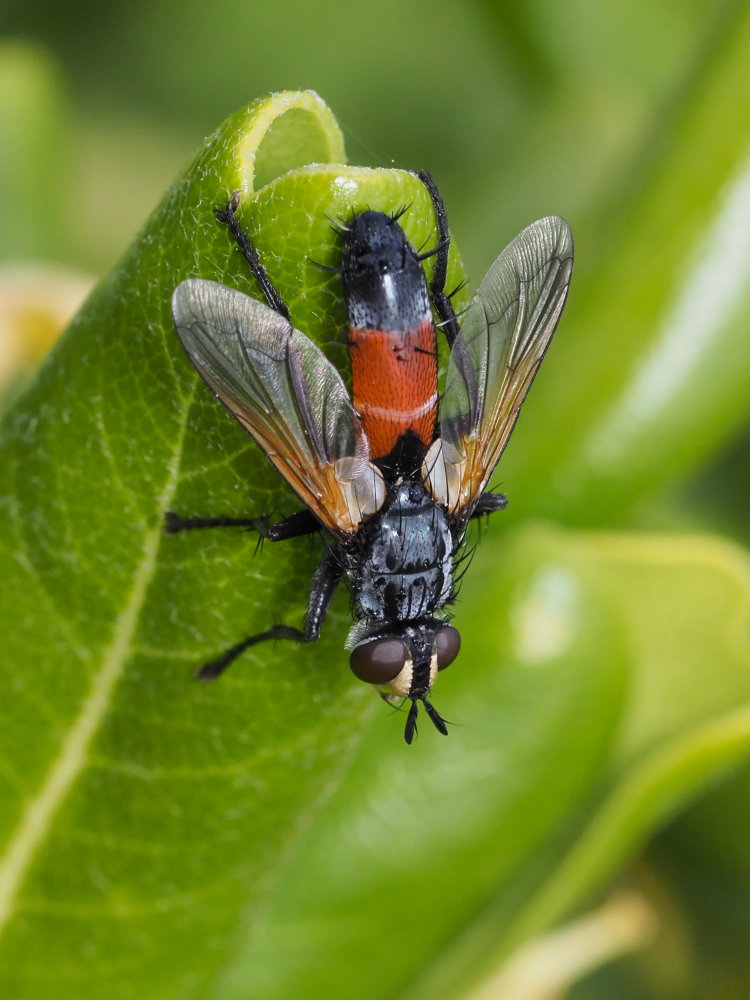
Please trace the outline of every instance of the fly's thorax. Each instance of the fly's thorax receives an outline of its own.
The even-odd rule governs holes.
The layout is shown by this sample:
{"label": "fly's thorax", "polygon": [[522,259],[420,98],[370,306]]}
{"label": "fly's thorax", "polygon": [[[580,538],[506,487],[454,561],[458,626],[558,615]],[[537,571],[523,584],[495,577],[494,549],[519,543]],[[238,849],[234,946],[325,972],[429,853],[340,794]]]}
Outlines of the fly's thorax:
{"label": "fly's thorax", "polygon": [[358,550],[350,561],[348,572],[360,616],[383,621],[409,622],[429,616],[444,606],[453,596],[453,560],[455,545],[448,515],[426,492],[421,482],[408,480],[393,485],[382,509],[363,526],[358,542]]}

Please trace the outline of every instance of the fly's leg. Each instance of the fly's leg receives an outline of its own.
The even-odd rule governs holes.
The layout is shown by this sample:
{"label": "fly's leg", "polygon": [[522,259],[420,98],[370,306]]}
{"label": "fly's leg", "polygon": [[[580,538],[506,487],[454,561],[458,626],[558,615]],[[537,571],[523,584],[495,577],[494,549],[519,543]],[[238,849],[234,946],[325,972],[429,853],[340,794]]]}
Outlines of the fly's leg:
{"label": "fly's leg", "polygon": [[282,297],[273,284],[260,260],[256,248],[243,228],[236,215],[240,200],[240,192],[236,191],[232,196],[226,207],[215,209],[215,215],[218,222],[227,226],[239,248],[249,265],[270,307],[290,322],[290,312]]}
{"label": "fly's leg", "polygon": [[227,517],[209,518],[198,517],[184,518],[171,510],[165,514],[164,530],[168,534],[174,534],[189,530],[222,527],[238,527],[257,531],[265,540],[276,541],[312,534],[320,530],[320,524],[308,510],[303,510],[271,525],[266,517],[248,518],[231,518]]}
{"label": "fly's leg", "polygon": [[254,634],[233,646],[216,659],[203,665],[196,673],[196,678],[204,682],[213,680],[226,670],[229,665],[248,648],[261,642],[273,639],[285,639],[305,643],[312,642],[318,639],[321,629],[342,574],[341,565],[335,552],[331,551],[326,556],[315,572],[311,586],[303,631],[280,623],[261,633]]}
{"label": "fly's leg", "polygon": [[471,520],[506,508],[508,504],[508,499],[505,494],[488,492],[481,495],[476,504],[470,516]]}
{"label": "fly's leg", "polygon": [[[221,527],[238,527],[258,531],[262,538],[274,541],[311,534],[320,530],[320,525],[308,511],[299,512],[276,524],[269,524],[267,518],[231,518],[227,517],[209,518],[200,517],[186,518],[172,511],[165,513],[164,531],[171,535],[188,530]],[[242,227],[236,215],[240,200],[240,192],[235,192],[225,208],[215,208],[215,215],[218,222],[227,226],[248,263],[270,307],[289,321],[290,317],[289,311],[280,294],[271,281],[250,238]]]}
{"label": "fly's leg", "polygon": [[435,262],[432,279],[430,283],[430,293],[435,310],[439,317],[439,325],[443,330],[450,346],[452,346],[459,332],[459,324],[450,298],[458,289],[448,295],[445,290],[450,246],[450,234],[448,226],[447,216],[442,198],[432,176],[426,171],[418,171],[417,176],[427,189],[433,203],[439,239],[435,253]]}

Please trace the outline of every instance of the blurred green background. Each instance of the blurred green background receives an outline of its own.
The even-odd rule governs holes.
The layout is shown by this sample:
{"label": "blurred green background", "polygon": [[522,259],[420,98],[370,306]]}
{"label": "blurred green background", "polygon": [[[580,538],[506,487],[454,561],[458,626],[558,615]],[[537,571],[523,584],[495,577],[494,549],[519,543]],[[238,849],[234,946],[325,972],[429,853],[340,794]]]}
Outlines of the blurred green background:
{"label": "blurred green background", "polygon": [[[266,91],[309,87],[321,94],[341,122],[351,163],[430,169],[440,187],[472,282],[523,225],[549,212],[563,215],[574,229],[577,257],[571,300],[561,332],[502,471],[517,509],[574,526],[721,534],[744,547],[750,540],[748,515],[750,391],[748,196],[745,192],[750,134],[750,4],[681,0],[474,2],[234,2],[138,5],[4,0],[0,54],[0,259],[5,265],[42,260],[99,276],[108,272],[201,140],[231,111]],[[691,1000],[741,1000],[750,994],[750,840],[750,772],[740,770],[664,829],[620,880],[651,901],[660,930],[637,941],[634,953],[538,997]],[[667,329],[690,326],[685,314],[696,319],[698,331],[675,356]],[[652,343],[656,367],[675,373],[676,388],[665,378],[654,393],[648,378]],[[557,440],[557,426],[580,428],[573,447]],[[714,272],[699,270],[702,259],[714,261]],[[711,313],[701,327],[701,304]],[[524,995],[496,992],[498,1000]]]}
{"label": "blurred green background", "polygon": [[[56,131],[49,145],[45,177],[35,178],[35,200],[49,212],[65,212],[67,236],[53,246],[38,231],[35,246],[21,244],[21,250],[44,252],[101,272],[110,266],[197,144],[232,109],[269,90],[316,89],[334,110],[345,132],[351,162],[429,168],[439,180],[472,275],[482,270],[507,238],[532,219],[553,210],[573,220],[579,239],[579,269],[597,260],[586,223],[606,203],[609,229],[622,222],[620,214],[646,161],[668,142],[674,114],[697,84],[736,14],[737,4],[641,0],[604,6],[592,2],[504,4],[485,2],[424,4],[386,1],[374,9],[363,3],[247,3],[126,5],[22,3],[5,0],[3,35],[30,43],[29,58],[50,59],[46,76],[40,67],[36,87],[54,90]],[[71,179],[66,196],[48,185]]]}

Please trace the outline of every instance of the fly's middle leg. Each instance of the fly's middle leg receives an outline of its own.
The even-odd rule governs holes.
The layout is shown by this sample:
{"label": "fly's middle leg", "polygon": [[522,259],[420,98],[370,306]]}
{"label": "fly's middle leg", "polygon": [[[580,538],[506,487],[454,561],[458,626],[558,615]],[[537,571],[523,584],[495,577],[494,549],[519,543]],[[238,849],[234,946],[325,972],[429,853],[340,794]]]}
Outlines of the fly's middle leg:
{"label": "fly's middle leg", "polygon": [[434,308],[439,317],[439,324],[451,347],[459,332],[459,324],[450,298],[458,289],[446,294],[446,288],[449,254],[451,241],[446,212],[443,200],[433,178],[428,171],[417,171],[417,176],[424,185],[432,200],[438,234],[438,243],[435,253],[435,262],[432,279],[430,283],[430,293]]}

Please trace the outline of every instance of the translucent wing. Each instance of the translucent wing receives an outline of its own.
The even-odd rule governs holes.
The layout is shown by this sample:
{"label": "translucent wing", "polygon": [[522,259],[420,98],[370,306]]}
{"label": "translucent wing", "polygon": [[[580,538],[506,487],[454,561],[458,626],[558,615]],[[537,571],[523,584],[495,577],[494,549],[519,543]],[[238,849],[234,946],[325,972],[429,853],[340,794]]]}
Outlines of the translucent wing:
{"label": "translucent wing", "polygon": [[450,355],[445,391],[440,408],[440,437],[433,445],[425,459],[425,474],[433,496],[454,512],[468,511],[485,489],[513,429],[521,407],[554,332],[566,298],[573,262],[573,239],[568,225],[561,219],[553,216],[542,219],[527,227],[505,248],[489,269],[467,311]]}
{"label": "translucent wing", "polygon": [[385,487],[379,470],[369,462],[370,447],[340,375],[319,349],[276,311],[236,290],[207,280],[189,279],[176,287],[171,307],[177,332],[189,359],[207,385],[262,448],[275,467],[326,528],[338,534],[355,532],[362,518],[377,511],[384,501]]}

